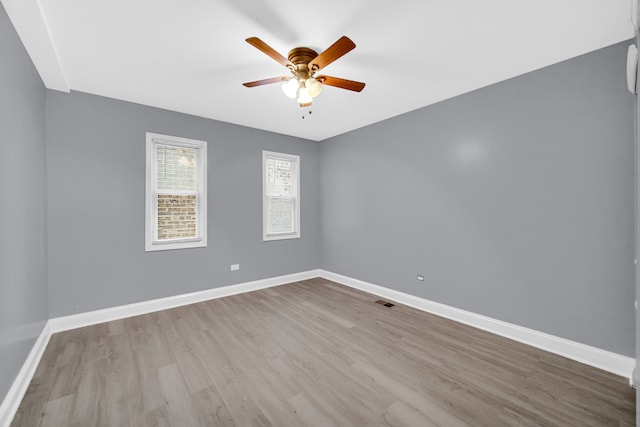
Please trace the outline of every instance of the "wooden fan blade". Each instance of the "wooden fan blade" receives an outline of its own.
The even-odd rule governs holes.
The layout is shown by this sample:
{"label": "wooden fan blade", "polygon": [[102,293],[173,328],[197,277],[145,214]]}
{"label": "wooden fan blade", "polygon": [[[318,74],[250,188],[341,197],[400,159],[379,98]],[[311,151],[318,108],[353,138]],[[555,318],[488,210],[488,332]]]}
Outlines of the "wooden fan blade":
{"label": "wooden fan blade", "polygon": [[268,45],[260,39],[256,37],[246,38],[247,42],[261,51],[284,66],[288,67],[292,67],[294,66],[290,61]]}
{"label": "wooden fan blade", "polygon": [[365,83],[329,76],[322,75],[315,78],[323,84],[336,87],[353,91],[358,92],[362,91],[365,86]]}
{"label": "wooden fan blade", "polygon": [[355,43],[346,36],[342,36],[342,37],[311,61],[308,65],[309,69],[313,72],[320,70],[355,48],[356,47]]}
{"label": "wooden fan blade", "polygon": [[278,77],[266,79],[250,82],[242,83],[246,87],[254,87],[269,84],[281,82],[285,81],[289,78],[283,76],[282,77]]}

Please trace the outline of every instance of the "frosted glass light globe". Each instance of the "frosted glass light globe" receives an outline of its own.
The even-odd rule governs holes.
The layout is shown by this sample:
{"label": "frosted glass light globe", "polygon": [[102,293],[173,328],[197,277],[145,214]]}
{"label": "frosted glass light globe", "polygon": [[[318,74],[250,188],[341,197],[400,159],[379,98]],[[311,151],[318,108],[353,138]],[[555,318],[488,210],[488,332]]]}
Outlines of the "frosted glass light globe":
{"label": "frosted glass light globe", "polygon": [[309,95],[313,98],[317,97],[322,91],[322,86],[321,82],[320,82],[314,78],[310,78],[306,80],[305,84],[308,90]]}
{"label": "frosted glass light globe", "polygon": [[311,104],[313,100],[309,93],[309,91],[306,87],[302,87],[299,91],[299,95],[298,102],[299,104],[306,105]]}
{"label": "frosted glass light globe", "polygon": [[286,96],[287,96],[292,99],[295,99],[298,93],[299,83],[295,78],[292,78],[287,81],[282,85],[282,89]]}

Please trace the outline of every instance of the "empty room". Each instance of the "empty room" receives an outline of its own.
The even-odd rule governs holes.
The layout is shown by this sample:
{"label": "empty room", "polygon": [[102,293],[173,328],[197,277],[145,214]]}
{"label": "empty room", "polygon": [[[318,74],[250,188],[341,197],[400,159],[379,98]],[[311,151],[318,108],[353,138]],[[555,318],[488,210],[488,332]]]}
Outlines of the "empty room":
{"label": "empty room", "polygon": [[637,87],[638,0],[472,1],[326,2],[199,0],[165,1],[0,0],[0,427],[83,426],[634,426],[637,422],[638,275],[638,126]]}

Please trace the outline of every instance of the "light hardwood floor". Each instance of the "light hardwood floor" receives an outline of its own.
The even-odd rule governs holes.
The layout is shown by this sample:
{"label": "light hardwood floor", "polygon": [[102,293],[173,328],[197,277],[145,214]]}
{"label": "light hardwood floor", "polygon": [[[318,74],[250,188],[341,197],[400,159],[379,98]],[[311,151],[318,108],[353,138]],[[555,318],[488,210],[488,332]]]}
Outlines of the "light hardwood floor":
{"label": "light hardwood floor", "polygon": [[375,426],[635,426],[635,393],[624,378],[473,328],[400,305],[389,308],[374,302],[380,298],[321,279],[315,279],[54,334],[11,426]]}

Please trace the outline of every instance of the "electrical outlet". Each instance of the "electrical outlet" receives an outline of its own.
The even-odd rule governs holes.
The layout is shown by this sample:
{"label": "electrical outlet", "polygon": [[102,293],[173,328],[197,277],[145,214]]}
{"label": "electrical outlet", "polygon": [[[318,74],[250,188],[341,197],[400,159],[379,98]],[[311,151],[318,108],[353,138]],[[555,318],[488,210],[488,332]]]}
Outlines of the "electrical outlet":
{"label": "electrical outlet", "polygon": [[424,276],[420,275],[417,275],[417,280],[420,281],[424,281]]}
{"label": "electrical outlet", "polygon": [[240,269],[240,268],[239,264],[233,264],[230,266],[230,270],[232,271],[236,271]]}

